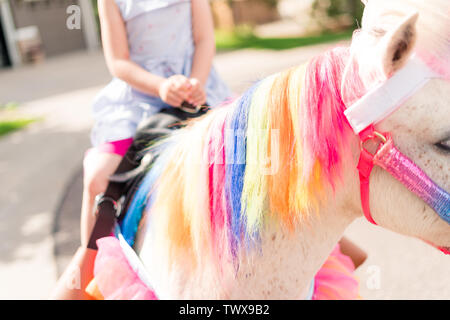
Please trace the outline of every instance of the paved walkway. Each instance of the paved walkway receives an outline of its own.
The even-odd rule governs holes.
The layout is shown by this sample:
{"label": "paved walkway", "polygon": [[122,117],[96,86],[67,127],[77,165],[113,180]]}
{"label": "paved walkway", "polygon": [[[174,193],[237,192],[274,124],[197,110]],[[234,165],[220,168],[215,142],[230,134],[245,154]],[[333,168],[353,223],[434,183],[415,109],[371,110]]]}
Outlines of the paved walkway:
{"label": "paved walkway", "polygon": [[32,125],[28,129],[14,133],[0,139],[0,204],[0,271],[0,299],[45,299],[54,285],[57,275],[54,252],[54,240],[53,235],[55,211],[71,176],[80,166],[84,151],[89,145],[89,138],[88,134],[91,123],[89,112],[89,103],[102,84],[108,82],[109,76],[99,51],[95,53],[77,53],[50,60],[43,64],[0,72],[0,92],[1,102],[16,101],[21,104],[16,113],[44,119]]}
{"label": "paved walkway", "polygon": [[[80,169],[84,151],[89,147],[89,132],[92,122],[89,112],[89,106],[95,94],[110,79],[100,52],[73,54],[49,61],[42,65],[12,71],[0,72],[0,96],[3,101],[17,101],[22,103],[19,112],[44,118],[44,120],[32,125],[28,129],[0,138],[0,220],[0,299],[38,299],[47,297],[57,278],[58,269],[62,269],[76,244],[75,238],[78,232],[78,210],[81,188]],[[369,260],[357,271],[362,283],[361,291],[364,298],[450,298],[450,280],[447,276],[450,265],[450,259],[417,240],[403,237],[370,225],[358,220],[347,232],[350,238],[355,239],[369,254]],[[235,92],[240,92],[256,80],[266,75],[303,62],[316,53],[325,49],[328,44],[276,52],[245,50],[218,55],[215,63],[219,72],[232,87]],[[66,216],[57,218],[55,214],[62,205]],[[372,278],[379,273],[380,285],[378,289]],[[55,239],[60,245],[55,247]]]}

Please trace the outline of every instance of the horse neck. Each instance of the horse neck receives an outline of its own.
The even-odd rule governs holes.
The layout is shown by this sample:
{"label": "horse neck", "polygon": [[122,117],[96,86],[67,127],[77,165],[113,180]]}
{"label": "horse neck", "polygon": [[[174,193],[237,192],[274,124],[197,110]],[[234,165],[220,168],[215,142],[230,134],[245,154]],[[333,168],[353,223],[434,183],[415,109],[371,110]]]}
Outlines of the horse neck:
{"label": "horse neck", "polygon": [[297,259],[301,264],[299,283],[299,287],[305,295],[308,291],[311,281],[317,273],[323,264],[327,259],[348,226],[354,220],[356,216],[347,211],[344,206],[327,206],[318,213],[318,216],[313,218],[309,226],[304,227],[299,233],[296,240],[300,243],[302,249]]}
{"label": "horse neck", "polygon": [[305,224],[299,227],[295,234],[296,242],[301,243],[301,249],[297,258],[300,266],[300,270],[299,287],[303,288],[303,292],[305,296],[308,291],[311,281],[319,270],[343,235],[345,230],[356,218],[361,217],[359,186],[359,181],[356,168],[359,147],[357,139],[350,140],[349,150],[351,154],[342,169],[342,177],[341,182],[337,183],[334,191],[329,190],[326,198],[328,199],[326,203],[320,206],[318,210],[311,215],[311,219]]}

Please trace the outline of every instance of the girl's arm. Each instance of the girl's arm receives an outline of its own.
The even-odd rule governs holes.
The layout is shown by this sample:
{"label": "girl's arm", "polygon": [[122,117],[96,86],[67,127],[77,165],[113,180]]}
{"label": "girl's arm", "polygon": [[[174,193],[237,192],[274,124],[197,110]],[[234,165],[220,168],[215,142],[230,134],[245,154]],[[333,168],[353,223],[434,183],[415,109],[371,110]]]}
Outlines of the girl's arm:
{"label": "girl's arm", "polygon": [[205,85],[209,75],[212,62],[215,52],[214,27],[213,20],[209,5],[207,0],[196,0],[191,1],[192,9],[192,20],[193,36],[195,48],[191,73],[190,78],[198,79],[203,86]]}
{"label": "girl's arm", "polygon": [[158,89],[164,78],[151,74],[130,60],[129,55],[128,44],[125,26],[118,7],[114,1],[108,0],[99,0],[98,5],[101,30],[101,35],[104,53],[108,69],[112,75],[128,83],[138,90],[151,95],[158,96]]}
{"label": "girl's arm", "polygon": [[182,101],[186,100],[188,96],[188,86],[190,86],[187,79],[180,75],[171,77],[167,79],[153,74],[147,71],[129,59],[129,51],[125,25],[121,16],[119,9],[114,1],[110,0],[99,0],[98,4],[102,41],[106,63],[112,75],[126,82],[136,89],[144,93],[155,96],[160,96],[165,102],[174,106],[180,105]]}

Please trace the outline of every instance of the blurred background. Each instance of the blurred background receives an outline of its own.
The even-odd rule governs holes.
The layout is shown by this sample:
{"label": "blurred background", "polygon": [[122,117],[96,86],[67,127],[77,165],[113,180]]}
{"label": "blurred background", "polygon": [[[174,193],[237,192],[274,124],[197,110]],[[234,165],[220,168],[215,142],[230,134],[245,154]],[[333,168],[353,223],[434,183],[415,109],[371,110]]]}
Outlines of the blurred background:
{"label": "blurred background", "polygon": [[[92,123],[90,105],[95,95],[111,78],[105,65],[100,44],[96,0],[0,0],[0,299],[45,299],[74,252],[78,246],[82,180],[82,161],[85,150],[90,147],[89,134]],[[217,54],[214,65],[235,93],[241,93],[254,81],[270,74],[301,63],[332,46],[349,44],[352,32],[360,25],[363,6],[359,0],[210,0],[215,23]],[[434,249],[417,240],[401,236],[371,225],[359,218],[349,228],[345,234],[368,252],[369,258],[357,271],[361,281],[361,295],[367,299],[450,299],[449,260]]]}

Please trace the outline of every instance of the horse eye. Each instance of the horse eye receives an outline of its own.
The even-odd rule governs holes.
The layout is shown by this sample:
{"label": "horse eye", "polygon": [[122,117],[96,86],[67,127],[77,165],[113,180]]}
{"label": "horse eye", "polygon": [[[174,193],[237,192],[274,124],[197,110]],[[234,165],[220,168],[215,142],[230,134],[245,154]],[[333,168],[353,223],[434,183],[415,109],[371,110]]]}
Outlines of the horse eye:
{"label": "horse eye", "polygon": [[443,151],[450,153],[450,137],[448,138],[443,140],[435,144],[436,147]]}

